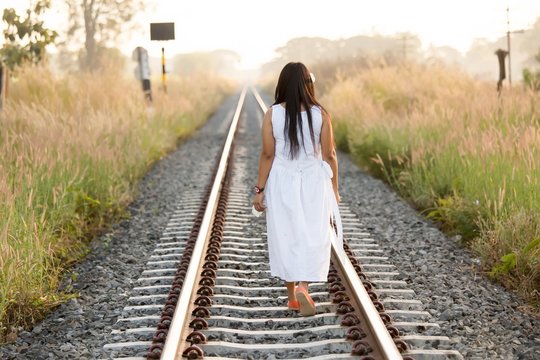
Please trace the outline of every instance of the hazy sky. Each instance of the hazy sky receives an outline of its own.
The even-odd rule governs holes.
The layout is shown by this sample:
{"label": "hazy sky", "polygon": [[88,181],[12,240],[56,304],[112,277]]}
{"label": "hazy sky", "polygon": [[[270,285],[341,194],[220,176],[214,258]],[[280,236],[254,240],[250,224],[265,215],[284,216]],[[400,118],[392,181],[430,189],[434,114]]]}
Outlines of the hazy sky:
{"label": "hazy sky", "polygon": [[[512,30],[530,27],[540,15],[540,0],[461,0],[445,1],[423,0],[331,0],[273,0],[269,1],[243,0],[147,0],[149,5],[144,13],[138,14],[137,21],[142,25],[138,33],[123,41],[122,50],[128,54],[137,44],[146,47],[153,56],[159,56],[159,48],[164,44],[168,55],[183,52],[224,48],[235,50],[242,56],[242,68],[254,67],[274,57],[274,49],[284,44],[290,38],[304,36],[320,36],[334,39],[362,34],[369,35],[377,34],[389,35],[401,32],[409,32],[420,35],[423,47],[449,45],[465,53],[475,38],[486,38],[492,41],[506,33],[506,7],[510,5],[510,17]],[[149,42],[149,22],[176,22],[176,40],[164,43]],[[63,0],[52,0],[56,7],[50,11],[46,19],[50,27],[65,27],[66,20],[61,5]],[[25,8],[30,0],[0,0],[0,8],[8,7]]]}

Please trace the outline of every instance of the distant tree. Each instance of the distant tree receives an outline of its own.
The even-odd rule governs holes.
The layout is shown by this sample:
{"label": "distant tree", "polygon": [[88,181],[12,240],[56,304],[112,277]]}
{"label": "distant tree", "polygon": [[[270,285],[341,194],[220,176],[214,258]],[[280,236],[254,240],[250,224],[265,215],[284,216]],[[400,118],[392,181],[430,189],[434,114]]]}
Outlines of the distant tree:
{"label": "distant tree", "polygon": [[[283,46],[275,50],[277,56],[272,60],[264,64],[261,69],[263,74],[273,74],[279,71],[288,61],[300,61],[309,66],[331,62],[346,64],[354,61],[365,66],[366,60],[378,60],[382,58],[388,63],[395,63],[403,60],[404,56],[407,61],[416,61],[420,58],[421,42],[417,35],[409,34],[403,34],[398,37],[389,37],[380,35],[370,36],[361,35],[343,39],[331,40],[319,37],[304,37],[291,39]],[[350,65],[344,65],[345,69]]]}
{"label": "distant tree", "polygon": [[280,47],[275,50],[278,55],[278,57],[285,61],[300,61],[308,64],[317,62],[336,55],[335,46],[335,42],[321,37],[302,37],[300,38],[295,38],[288,41],[285,46]]}
{"label": "distant tree", "polygon": [[428,61],[441,61],[446,64],[454,66],[455,65],[463,65],[464,58],[459,51],[449,46],[435,46],[431,45],[426,52],[426,57]]}
{"label": "distant tree", "polygon": [[540,45],[539,41],[540,37],[540,16],[530,28],[526,29],[524,33],[516,35],[512,40],[516,43],[516,47],[527,56],[526,65],[534,65],[538,62],[537,58],[539,51],[538,46]]}
{"label": "distant tree", "polygon": [[120,34],[126,30],[130,26],[134,16],[138,11],[143,9],[144,4],[144,0],[65,0],[69,10],[69,19],[70,25],[68,31],[68,37],[73,39],[78,38],[79,33],[84,33],[84,50],[81,62],[82,68],[86,70],[94,70],[99,67],[100,63],[99,59],[100,49],[106,48],[117,41]]}
{"label": "distant tree", "polygon": [[50,7],[50,0],[42,0],[36,2],[33,8],[26,10],[25,16],[18,15],[13,8],[8,8],[4,9],[2,19],[7,25],[3,33],[5,44],[0,50],[0,60],[12,69],[25,63],[31,63],[36,64],[40,62],[45,58],[46,50],[46,46],[54,43],[57,36],[56,32],[45,27],[43,22],[40,17],[44,11]]}
{"label": "distant tree", "polygon": [[[535,71],[528,68],[524,68],[523,71],[523,79],[526,86],[536,91],[540,91],[540,70]],[[539,63],[540,63],[540,48],[538,52],[535,56],[535,60]]]}
{"label": "distant tree", "polygon": [[104,69],[117,73],[124,71],[128,60],[128,57],[123,54],[118,48],[114,47],[99,47],[97,57],[98,61],[97,68]]}
{"label": "distant tree", "polygon": [[481,79],[488,80],[496,80],[498,77],[498,70],[497,59],[494,55],[494,51],[497,49],[506,49],[506,38],[501,37],[494,42],[481,38],[474,40],[465,56],[464,63],[464,69],[470,73]]}

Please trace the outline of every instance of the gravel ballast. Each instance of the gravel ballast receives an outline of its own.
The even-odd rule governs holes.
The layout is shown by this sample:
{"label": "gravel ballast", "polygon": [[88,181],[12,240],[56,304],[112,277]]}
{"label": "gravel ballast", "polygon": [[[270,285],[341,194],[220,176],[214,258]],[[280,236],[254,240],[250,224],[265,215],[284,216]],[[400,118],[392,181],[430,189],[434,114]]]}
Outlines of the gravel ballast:
{"label": "gravel ballast", "polygon": [[[525,304],[518,297],[481,275],[478,270],[477,260],[456,241],[444,235],[432,224],[425,220],[390,188],[357,168],[346,154],[340,153],[340,191],[343,199],[366,226],[374,239],[380,243],[401,274],[401,280],[407,281],[416,293],[416,297],[441,327],[441,333],[450,337],[465,359],[540,359],[540,324],[539,319],[520,310]],[[78,276],[71,285],[82,295],[62,305],[29,332],[21,332],[16,342],[0,347],[0,359],[98,359],[104,357],[102,346],[109,341],[111,330],[120,315],[135,281],[141,273],[147,258],[177,205],[180,197],[191,189],[200,189],[207,184],[206,169],[200,169],[199,163],[211,163],[220,149],[238,97],[234,96],[226,101],[206,125],[176,151],[157,163],[141,182],[139,198],[130,206],[131,218],[114,226],[111,232],[92,242],[90,255],[71,269]],[[258,147],[253,149],[254,156],[258,158]],[[253,180],[257,169],[247,169],[253,172]]]}
{"label": "gravel ballast", "polygon": [[348,155],[340,153],[340,194],[350,205],[351,210],[358,215],[373,236],[382,246],[401,274],[401,280],[407,281],[417,294],[416,298],[422,302],[434,321],[441,326],[441,333],[450,337],[458,350],[467,359],[540,359],[540,319],[521,311],[525,306],[524,300],[483,276],[478,269],[478,261],[454,239],[443,234],[431,223],[423,218],[391,189],[381,181],[371,177],[354,165]]}

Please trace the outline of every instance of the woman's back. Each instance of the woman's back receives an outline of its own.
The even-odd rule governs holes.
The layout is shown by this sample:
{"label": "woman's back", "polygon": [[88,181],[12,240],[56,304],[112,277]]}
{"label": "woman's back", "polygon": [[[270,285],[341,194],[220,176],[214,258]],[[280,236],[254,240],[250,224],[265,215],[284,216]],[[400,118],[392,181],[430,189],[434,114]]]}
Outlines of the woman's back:
{"label": "woman's back", "polygon": [[275,158],[282,160],[289,161],[293,160],[298,161],[318,160],[321,159],[320,142],[320,138],[322,123],[322,116],[321,109],[316,106],[311,106],[312,124],[314,137],[312,142],[308,120],[307,112],[302,110],[302,125],[303,143],[302,136],[299,131],[297,132],[298,142],[300,146],[297,156],[291,160],[290,151],[290,142],[287,138],[284,129],[285,129],[286,111],[283,105],[277,104],[272,106],[272,129],[275,142]]}
{"label": "woman's back", "polygon": [[[316,306],[308,291],[308,282],[327,282],[332,242],[338,250],[342,249],[342,230],[338,204],[339,198],[337,178],[338,172],[330,118],[315,97],[314,78],[303,63],[291,62],[282,69],[276,86],[274,106],[265,113],[262,126],[262,148],[259,163],[259,176],[255,190],[254,209],[260,212],[266,209],[268,250],[271,275],[285,280],[288,296],[288,309],[299,310],[302,315],[308,316],[316,314]],[[298,112],[303,104],[313,104],[307,111]],[[284,103],[289,107],[287,112]]]}

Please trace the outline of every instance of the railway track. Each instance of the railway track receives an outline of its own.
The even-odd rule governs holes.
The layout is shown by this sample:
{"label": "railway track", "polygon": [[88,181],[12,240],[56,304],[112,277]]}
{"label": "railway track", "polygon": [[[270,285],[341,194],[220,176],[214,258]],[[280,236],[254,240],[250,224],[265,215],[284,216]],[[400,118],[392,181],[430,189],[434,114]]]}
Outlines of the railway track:
{"label": "railway track", "polygon": [[126,307],[112,334],[114,341],[103,347],[109,358],[128,359],[175,359],[183,357],[213,359],[349,359],[461,359],[461,355],[451,348],[450,338],[437,334],[438,325],[429,321],[429,314],[421,310],[423,305],[414,299],[414,292],[406,282],[399,280],[399,273],[357,217],[349,209],[345,201],[340,205],[345,237],[345,253],[332,248],[332,264],[327,283],[310,284],[312,295],[317,304],[317,315],[305,318],[286,308],[286,291],[281,281],[270,277],[264,221],[251,215],[250,185],[254,182],[256,160],[261,114],[266,108],[263,100],[255,89],[243,88],[223,150],[214,166],[209,166],[213,174],[211,183],[206,188],[186,195],[171,218],[129,300],[131,305]]}

